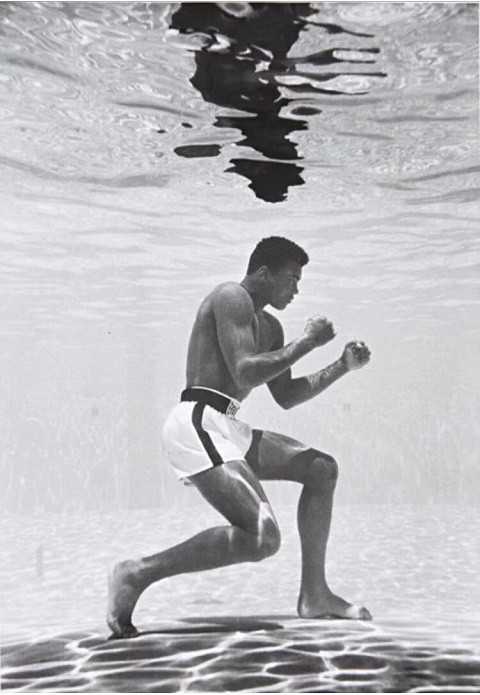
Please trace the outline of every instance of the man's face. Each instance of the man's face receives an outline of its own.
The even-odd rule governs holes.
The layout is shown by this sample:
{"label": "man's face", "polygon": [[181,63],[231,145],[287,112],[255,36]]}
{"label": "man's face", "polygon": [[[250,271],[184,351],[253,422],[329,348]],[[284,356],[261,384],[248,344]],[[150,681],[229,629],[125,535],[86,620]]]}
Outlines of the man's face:
{"label": "man's face", "polygon": [[273,272],[269,271],[270,287],[269,285],[270,295],[269,304],[276,309],[283,310],[293,299],[298,292],[298,284],[302,275],[302,267],[296,262],[292,261],[288,261],[277,271]]}

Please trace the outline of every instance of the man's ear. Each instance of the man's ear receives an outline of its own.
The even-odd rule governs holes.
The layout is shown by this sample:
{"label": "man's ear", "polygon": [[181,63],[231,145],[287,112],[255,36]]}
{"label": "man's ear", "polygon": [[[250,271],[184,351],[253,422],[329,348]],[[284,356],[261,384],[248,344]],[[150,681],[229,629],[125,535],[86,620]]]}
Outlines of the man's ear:
{"label": "man's ear", "polygon": [[259,279],[264,282],[268,281],[270,278],[271,274],[269,269],[265,264],[264,266],[260,266],[257,271]]}

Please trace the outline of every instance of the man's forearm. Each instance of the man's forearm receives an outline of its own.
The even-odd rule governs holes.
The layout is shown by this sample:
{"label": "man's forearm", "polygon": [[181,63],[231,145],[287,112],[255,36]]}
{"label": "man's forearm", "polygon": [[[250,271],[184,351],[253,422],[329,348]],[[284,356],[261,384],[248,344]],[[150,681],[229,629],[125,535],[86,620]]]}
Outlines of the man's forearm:
{"label": "man's forearm", "polygon": [[292,379],[289,385],[288,391],[285,395],[285,406],[289,408],[300,404],[316,396],[327,388],[341,377],[345,375],[349,370],[341,358],[340,358],[327,367],[307,376]]}
{"label": "man's forearm", "polygon": [[242,360],[238,367],[238,373],[239,381],[250,388],[253,388],[269,381],[284,372],[301,358],[313,350],[316,346],[313,342],[302,337],[275,351],[257,354],[246,357]]}

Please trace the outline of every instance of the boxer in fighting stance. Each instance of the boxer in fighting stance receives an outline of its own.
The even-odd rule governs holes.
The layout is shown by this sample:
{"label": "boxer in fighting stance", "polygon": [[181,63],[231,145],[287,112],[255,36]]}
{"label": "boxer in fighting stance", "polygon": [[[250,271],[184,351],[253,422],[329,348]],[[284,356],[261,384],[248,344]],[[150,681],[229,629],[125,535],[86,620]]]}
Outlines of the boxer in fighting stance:
{"label": "boxer in fighting stance", "polygon": [[178,476],[191,482],[208,502],[225,517],[229,524],[202,531],[188,540],[152,556],[117,563],[109,576],[108,624],[115,637],[134,637],[138,633],[132,622],[132,614],[140,594],[152,583],[174,575],[211,569],[236,563],[259,561],[275,553],[280,547],[280,532],[274,515],[260,480],[291,480],[303,485],[298,506],[298,521],[302,558],[302,573],[297,612],[303,618],[371,619],[368,609],[350,603],[332,592],[325,579],[325,559],[338,467],[332,456],[278,433],[253,429],[236,417],[240,404],[255,387],[266,383],[275,401],[283,408],[291,408],[316,396],[342,376],[369,363],[370,351],[363,342],[349,342],[338,359],[323,369],[303,377],[292,378],[291,368],[299,359],[335,338],[333,324],[324,317],[310,317],[302,335],[285,346],[281,323],[264,308],[269,305],[278,310],[284,310],[297,294],[303,268],[309,260],[305,251],[293,242],[281,237],[269,237],[260,242],[251,255],[245,277],[240,283],[226,282],[213,289],[201,303],[191,333],[187,357],[186,388],[165,422],[163,436],[165,453]]}

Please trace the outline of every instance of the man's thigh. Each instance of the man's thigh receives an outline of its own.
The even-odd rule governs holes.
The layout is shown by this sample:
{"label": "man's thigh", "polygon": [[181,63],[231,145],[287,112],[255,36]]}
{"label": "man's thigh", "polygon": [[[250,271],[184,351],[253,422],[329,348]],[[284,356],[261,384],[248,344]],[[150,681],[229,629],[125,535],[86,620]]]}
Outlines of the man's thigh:
{"label": "man's thigh", "polygon": [[274,515],[262,486],[257,477],[248,464],[242,460],[225,463],[194,475],[189,478],[206,500],[210,504],[232,524],[239,527],[248,532],[254,532],[258,531],[259,516],[269,516],[274,521]]}
{"label": "man's thigh", "polygon": [[292,438],[282,434],[264,430],[254,430],[253,443],[246,457],[248,464],[260,480],[290,480],[302,483],[306,482],[310,473],[311,461],[324,458],[327,462],[331,457]]}

